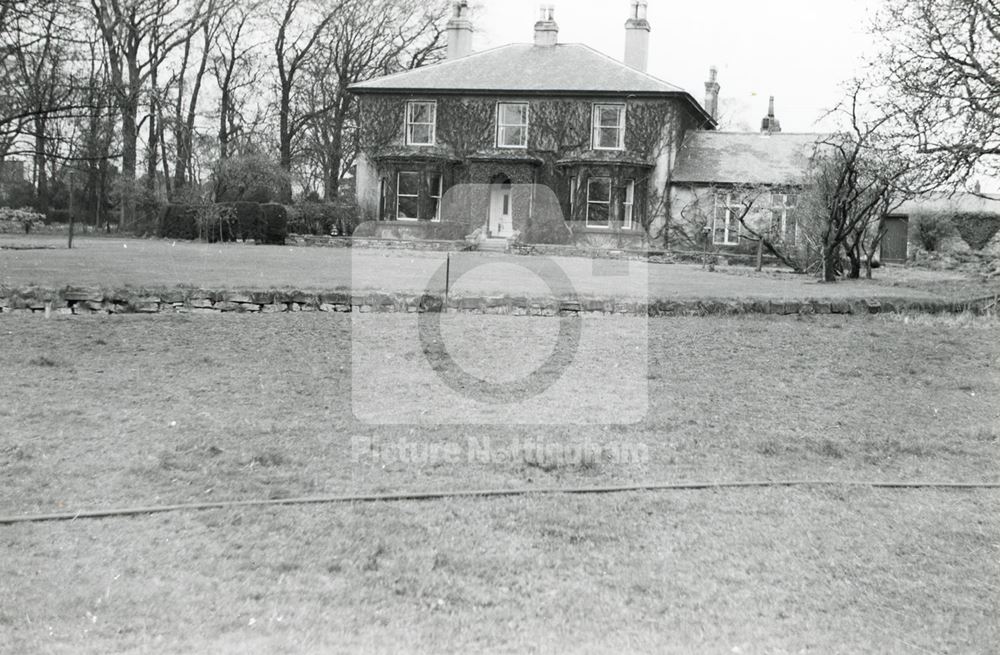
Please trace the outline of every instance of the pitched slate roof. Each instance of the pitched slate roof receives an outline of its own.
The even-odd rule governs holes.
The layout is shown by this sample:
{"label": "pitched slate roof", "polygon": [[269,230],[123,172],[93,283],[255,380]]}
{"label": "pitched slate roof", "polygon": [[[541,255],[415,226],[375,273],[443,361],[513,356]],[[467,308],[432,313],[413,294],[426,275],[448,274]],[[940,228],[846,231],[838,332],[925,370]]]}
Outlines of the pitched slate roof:
{"label": "pitched slate roof", "polygon": [[690,131],[679,150],[672,178],[677,183],[759,184],[790,185],[801,183],[822,134],[786,133],[769,134],[704,131]]}
{"label": "pitched slate roof", "polygon": [[464,57],[352,85],[351,90],[356,92],[401,90],[412,91],[450,91],[570,92],[633,94],[676,94],[685,93],[681,88],[634,69],[585,45],[569,43],[542,48],[531,44],[512,44],[474,53]]}

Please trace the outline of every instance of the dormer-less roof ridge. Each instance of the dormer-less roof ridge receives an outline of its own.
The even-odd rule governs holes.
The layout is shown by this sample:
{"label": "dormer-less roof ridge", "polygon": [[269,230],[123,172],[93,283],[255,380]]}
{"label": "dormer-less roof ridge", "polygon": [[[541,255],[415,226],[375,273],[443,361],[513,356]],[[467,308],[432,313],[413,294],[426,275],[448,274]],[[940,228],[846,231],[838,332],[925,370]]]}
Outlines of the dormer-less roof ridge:
{"label": "dormer-less roof ridge", "polygon": [[355,92],[400,90],[427,91],[504,91],[603,92],[647,94],[675,94],[686,93],[683,89],[649,74],[637,70],[587,45],[579,43],[561,43],[551,47],[541,47],[528,43],[514,43],[474,53],[463,57],[354,84],[349,88]]}
{"label": "dormer-less roof ridge", "polygon": [[500,46],[459,58],[355,84],[348,88],[355,93],[458,94],[518,94],[538,96],[559,96],[576,95],[608,97],[675,97],[685,102],[704,127],[714,127],[714,121],[694,98],[681,88],[647,73],[635,69],[585,44],[569,43],[543,47],[525,43]]}
{"label": "dormer-less roof ridge", "polygon": [[417,71],[423,71],[431,69],[440,69],[449,66],[453,66],[457,64],[467,63],[468,61],[507,47],[511,45],[532,45],[525,43],[512,43],[474,52],[468,55],[455,59],[449,59],[422,67],[418,68],[410,69],[360,82],[348,86],[350,90],[362,90],[369,87],[373,83],[378,82],[381,88],[383,83],[387,83],[402,77],[407,76]]}

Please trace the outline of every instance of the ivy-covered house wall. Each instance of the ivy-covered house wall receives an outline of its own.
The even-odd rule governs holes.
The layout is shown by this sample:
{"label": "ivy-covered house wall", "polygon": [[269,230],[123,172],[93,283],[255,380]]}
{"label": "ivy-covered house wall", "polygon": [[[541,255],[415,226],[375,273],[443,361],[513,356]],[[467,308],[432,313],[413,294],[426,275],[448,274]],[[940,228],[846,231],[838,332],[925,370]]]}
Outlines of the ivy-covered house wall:
{"label": "ivy-covered house wall", "polygon": [[[680,99],[669,97],[631,98],[476,95],[410,95],[398,93],[367,93],[361,96],[361,154],[357,168],[359,201],[365,220],[396,220],[403,201],[408,217],[417,211],[420,219],[463,222],[471,232],[485,225],[489,212],[489,185],[504,182],[512,184],[514,229],[523,241],[539,243],[572,243],[615,247],[657,244],[664,240],[670,208],[670,170],[685,131],[696,128],[698,119]],[[623,150],[592,149],[592,118],[594,104],[625,105]],[[528,124],[526,148],[497,147],[498,102],[527,103]],[[436,137],[432,146],[407,145],[405,137],[407,102],[428,100],[436,102]],[[532,184],[550,188],[556,202],[540,199]]]}

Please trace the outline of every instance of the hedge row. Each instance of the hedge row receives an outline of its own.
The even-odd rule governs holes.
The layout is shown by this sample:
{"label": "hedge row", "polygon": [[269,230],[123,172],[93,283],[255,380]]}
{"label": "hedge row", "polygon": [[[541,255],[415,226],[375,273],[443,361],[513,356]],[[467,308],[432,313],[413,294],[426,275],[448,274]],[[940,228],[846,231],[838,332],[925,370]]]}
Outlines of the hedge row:
{"label": "hedge row", "polygon": [[159,235],[164,238],[185,239],[204,239],[211,242],[251,241],[260,244],[272,244],[283,245],[288,232],[288,215],[284,205],[269,203],[263,204],[245,201],[237,201],[212,205],[186,205],[174,204],[165,206],[161,212],[159,223]]}
{"label": "hedge row", "polygon": [[359,222],[358,218],[360,213],[356,203],[351,200],[339,200],[332,202],[304,202],[288,207],[288,233],[304,235],[345,236],[352,236]]}

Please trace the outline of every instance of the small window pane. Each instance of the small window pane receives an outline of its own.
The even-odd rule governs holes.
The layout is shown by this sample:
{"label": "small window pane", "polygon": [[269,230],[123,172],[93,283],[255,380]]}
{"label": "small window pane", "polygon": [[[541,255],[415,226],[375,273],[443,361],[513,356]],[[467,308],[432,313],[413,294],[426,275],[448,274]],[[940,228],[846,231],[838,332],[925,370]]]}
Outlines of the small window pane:
{"label": "small window pane", "polygon": [[609,178],[591,178],[589,181],[589,191],[588,200],[594,202],[609,202],[611,187]]}
{"label": "small window pane", "polygon": [[597,203],[590,203],[588,207],[588,225],[606,226],[608,225],[609,213],[609,207],[607,204]]}
{"label": "small window pane", "polygon": [[401,172],[399,175],[399,186],[398,193],[401,195],[406,195],[415,196],[419,195],[419,173],[413,172]]}
{"label": "small window pane", "polygon": [[429,118],[429,109],[426,104],[418,103],[412,103],[410,106],[410,123],[427,123]]}
{"label": "small window pane", "polygon": [[527,105],[519,104],[503,104],[501,107],[501,119],[503,124],[508,125],[524,125],[527,121]]}
{"label": "small window pane", "polygon": [[524,146],[526,142],[526,130],[522,127],[501,127],[501,145],[506,146]]}
{"label": "small window pane", "polygon": [[419,199],[415,197],[404,196],[400,196],[398,200],[399,205],[398,210],[398,217],[405,219],[414,219],[418,218],[419,204]]}
{"label": "small window pane", "polygon": [[432,130],[430,125],[412,125],[410,129],[410,142],[414,144],[428,144],[432,143]]}
{"label": "small window pane", "polygon": [[620,108],[614,107],[601,107],[599,110],[599,123],[601,126],[612,127],[618,127],[620,118]]}

